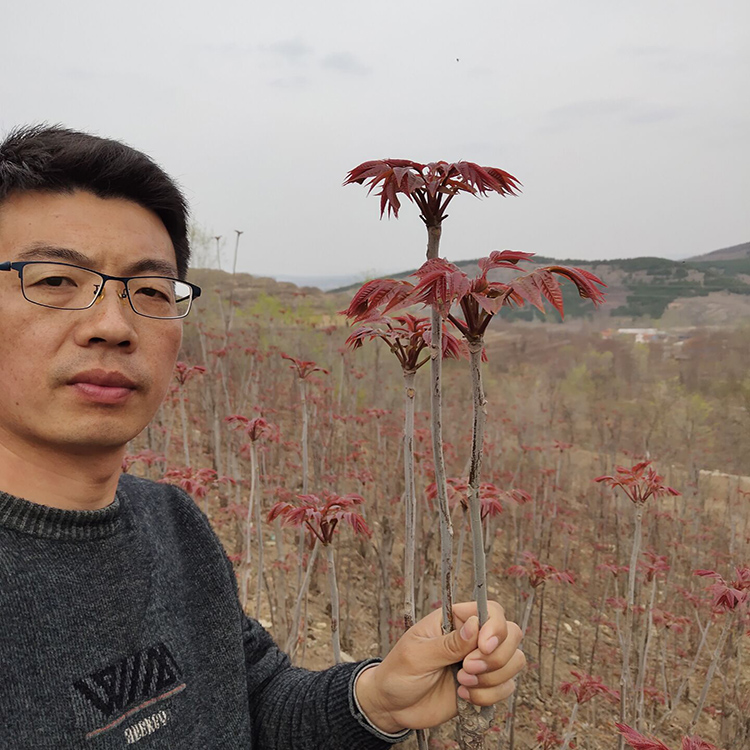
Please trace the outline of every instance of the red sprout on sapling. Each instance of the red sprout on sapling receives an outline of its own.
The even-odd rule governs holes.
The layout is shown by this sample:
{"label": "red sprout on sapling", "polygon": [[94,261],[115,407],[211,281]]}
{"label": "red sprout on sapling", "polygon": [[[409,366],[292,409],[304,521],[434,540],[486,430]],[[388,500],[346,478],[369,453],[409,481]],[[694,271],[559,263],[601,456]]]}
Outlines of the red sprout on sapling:
{"label": "red sprout on sapling", "polygon": [[272,507],[268,517],[269,522],[280,516],[285,523],[306,529],[314,540],[313,552],[310,556],[304,582],[296,604],[293,622],[298,628],[303,591],[307,590],[316,552],[320,545],[325,549],[331,606],[331,625],[333,650],[335,663],[341,663],[341,653],[339,629],[339,599],[336,575],[333,542],[334,535],[340,524],[350,525],[355,534],[369,537],[372,533],[364,519],[354,508],[364,503],[364,499],[358,494],[339,495],[324,490],[321,495],[310,494],[298,495],[298,503],[278,502]]}

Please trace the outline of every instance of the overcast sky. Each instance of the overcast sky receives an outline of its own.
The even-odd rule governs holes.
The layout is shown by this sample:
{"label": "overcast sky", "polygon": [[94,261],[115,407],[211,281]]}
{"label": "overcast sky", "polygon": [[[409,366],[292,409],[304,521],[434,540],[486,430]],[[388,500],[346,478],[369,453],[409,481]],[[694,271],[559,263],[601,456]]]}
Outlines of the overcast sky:
{"label": "overcast sky", "polygon": [[130,0],[126,2],[31,0],[5,5],[0,22],[0,133],[18,124],[47,121],[122,139],[150,154],[180,181],[190,200],[195,221],[210,233],[232,238],[234,229],[243,230],[238,269],[262,275],[386,272],[417,266],[423,261],[426,234],[414,206],[405,204],[399,220],[378,220],[378,201],[359,186],[340,187],[347,170],[365,160],[392,157],[423,161],[463,159],[506,169],[524,184],[519,198],[455,199],[444,227],[442,253],[451,260],[474,258],[505,247],[561,258],[606,258],[648,255],[683,257],[750,240],[750,2],[746,0],[537,0],[382,0],[368,3],[345,0],[253,2],[234,0]]}

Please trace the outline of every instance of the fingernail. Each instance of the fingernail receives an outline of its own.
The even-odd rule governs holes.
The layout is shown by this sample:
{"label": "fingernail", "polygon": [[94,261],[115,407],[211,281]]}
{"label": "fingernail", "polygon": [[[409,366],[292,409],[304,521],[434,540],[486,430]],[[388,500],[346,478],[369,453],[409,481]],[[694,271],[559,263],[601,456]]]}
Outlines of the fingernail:
{"label": "fingernail", "polygon": [[462,672],[460,678],[461,684],[469,687],[473,687],[479,684],[479,680],[476,675]]}
{"label": "fingernail", "polygon": [[467,688],[461,685],[458,689],[458,696],[464,700],[468,701],[470,700],[470,696],[469,692]]}
{"label": "fingernail", "polygon": [[499,644],[499,639],[495,636],[491,636],[486,643],[485,650],[486,653],[491,653],[497,648]]}
{"label": "fingernail", "polygon": [[471,637],[471,633],[469,629],[469,622],[467,621],[462,627],[460,631],[460,635],[463,640],[467,640]]}

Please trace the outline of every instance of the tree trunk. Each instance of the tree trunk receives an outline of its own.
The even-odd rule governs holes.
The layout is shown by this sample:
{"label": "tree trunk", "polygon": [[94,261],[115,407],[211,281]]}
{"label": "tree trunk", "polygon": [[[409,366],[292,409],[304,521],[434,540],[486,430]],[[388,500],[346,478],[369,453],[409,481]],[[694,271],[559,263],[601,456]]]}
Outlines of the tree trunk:
{"label": "tree trunk", "polygon": [[728,634],[730,630],[730,626],[734,623],[736,612],[732,611],[725,614],[725,623],[716,646],[696,708],[686,732],[688,735],[692,734],[694,729],[703,709],[709,688],[711,683]]}
{"label": "tree trunk", "polygon": [[[251,441],[251,479],[245,523],[244,536],[244,567],[242,579],[242,605],[244,610],[247,606],[248,602],[248,593],[252,554],[251,541],[251,529],[257,483],[257,457],[255,445]],[[261,570],[259,565],[258,575],[261,576]]]}
{"label": "tree trunk", "polygon": [[[438,309],[433,307],[431,313],[431,343],[430,347],[431,367],[431,429],[434,467],[438,501],[440,524],[441,552],[441,584],[443,620],[442,625],[443,632],[447,633],[453,630],[452,596],[452,576],[453,532],[448,501],[443,449],[442,416],[442,319]],[[438,258],[441,227],[428,227],[428,238],[427,259]]]}
{"label": "tree trunk", "polygon": [[573,707],[567,726],[567,730],[560,750],[567,750],[571,741],[575,735],[574,724],[577,714],[579,706],[579,702],[576,702]]}
{"label": "tree trunk", "polygon": [[332,643],[334,660],[335,664],[341,664],[341,653],[339,627],[339,601],[334,554],[334,549],[332,544],[325,545],[327,562],[327,573],[331,602],[331,623]]}
{"label": "tree trunk", "polygon": [[[302,493],[307,495],[309,490],[308,479],[309,468],[308,463],[308,417],[306,393],[306,384],[303,379],[298,378],[300,393],[302,416],[301,448],[302,452]],[[303,524],[299,529],[298,548],[298,554],[301,562],[304,554],[306,532]],[[297,584],[298,590],[302,591],[302,570],[301,565],[298,569]],[[293,623],[291,627],[296,627]]]}
{"label": "tree trunk", "polygon": [[657,584],[657,575],[654,574],[649,605],[641,654],[641,658],[636,681],[635,699],[636,701],[636,729],[642,732],[645,725],[644,704],[645,706],[645,682],[650,642],[650,636]]}
{"label": "tree trunk", "polygon": [[405,535],[404,568],[405,589],[404,612],[404,624],[406,629],[412,626],[416,620],[415,601],[415,552],[416,530],[416,500],[414,466],[414,428],[415,394],[414,384],[416,372],[411,371],[404,371],[405,398],[404,405],[404,428],[403,451],[404,473]]}
{"label": "tree trunk", "polygon": [[185,395],[184,393],[185,385],[183,385],[179,392],[180,413],[181,419],[183,439],[183,445],[185,465],[187,467],[191,467],[191,460],[189,448],[189,434],[185,406],[184,401]]}
{"label": "tree trunk", "polygon": [[478,605],[480,628],[488,619],[488,603],[486,583],[486,571],[484,545],[481,515],[481,501],[479,495],[486,412],[486,399],[483,388],[481,369],[481,354],[484,341],[480,340],[469,345],[473,396],[473,430],[469,479],[469,510],[471,525],[474,572],[474,592]]}
{"label": "tree trunk", "polygon": [[302,378],[298,379],[300,391],[302,418],[302,433],[301,438],[302,460],[302,493],[307,495],[309,490],[308,485],[309,468],[308,449],[308,415],[306,393],[306,383]]}
{"label": "tree trunk", "polygon": [[[509,699],[505,731],[504,735],[501,735],[501,748],[507,742],[510,750],[513,750],[515,737],[514,731],[516,711],[516,707],[521,681],[523,678],[523,672],[516,678],[516,689]],[[525,636],[531,616],[536,595],[536,588],[533,587],[527,600],[521,625],[521,632]]]}
{"label": "tree trunk", "polygon": [[[479,494],[486,413],[486,400],[483,388],[481,368],[481,355],[483,347],[483,340],[469,342],[470,361],[473,399],[473,428],[469,480],[469,513],[471,526],[474,574],[474,596],[477,602],[480,628],[488,621],[488,603],[486,581],[486,565],[481,514],[481,502]],[[461,737],[459,744],[467,750],[481,750],[485,745],[485,738],[491,725],[495,710],[494,706],[483,707],[478,711],[470,704],[459,700],[459,721]]]}
{"label": "tree trunk", "polygon": [[262,530],[262,513],[260,492],[259,495],[256,499],[255,504],[255,512],[256,532],[258,548],[258,559],[256,584],[256,600],[255,619],[259,621],[261,614],[262,587],[264,574],[264,542]]}
{"label": "tree trunk", "polygon": [[[620,680],[620,723],[629,723],[628,708],[630,677],[630,653],[632,642],[634,614],[636,569],[640,550],[643,509],[639,503],[635,505],[635,522],[633,544],[630,563],[625,635],[623,646],[622,670]],[[625,742],[624,736],[620,735],[618,742],[618,750],[624,750]]]}
{"label": "tree trunk", "polygon": [[306,597],[306,594],[316,558],[319,550],[320,543],[317,539],[309,558],[307,567],[298,594],[289,628],[289,636],[284,651],[293,657],[297,647],[300,625],[300,620],[302,609],[302,604]]}

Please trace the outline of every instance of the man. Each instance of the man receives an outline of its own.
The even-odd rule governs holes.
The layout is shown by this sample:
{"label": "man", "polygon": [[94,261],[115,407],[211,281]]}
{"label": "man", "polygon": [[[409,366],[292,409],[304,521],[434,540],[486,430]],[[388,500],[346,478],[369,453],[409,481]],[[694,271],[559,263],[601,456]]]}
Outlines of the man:
{"label": "man", "polygon": [[[233,570],[205,517],[181,490],[120,474],[126,444],[148,424],[167,391],[182,338],[182,321],[199,289],[185,282],[189,257],[186,202],[172,180],[148,157],[122,144],[59,128],[17,129],[0,144],[0,438],[0,749],[120,748],[137,742],[148,748],[376,749],[399,741],[412,728],[434,726],[456,715],[456,693],[480,706],[507,698],[524,663],[518,629],[493,602],[489,621],[479,630],[474,603],[455,606],[456,631],[443,637],[437,612],[417,623],[383,660],[340,666],[318,673],[293,668],[260,625],[240,611]],[[457,692],[450,666],[460,662]]]}

